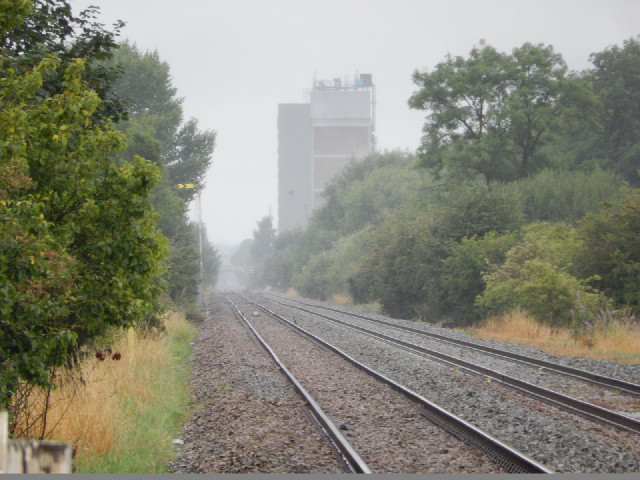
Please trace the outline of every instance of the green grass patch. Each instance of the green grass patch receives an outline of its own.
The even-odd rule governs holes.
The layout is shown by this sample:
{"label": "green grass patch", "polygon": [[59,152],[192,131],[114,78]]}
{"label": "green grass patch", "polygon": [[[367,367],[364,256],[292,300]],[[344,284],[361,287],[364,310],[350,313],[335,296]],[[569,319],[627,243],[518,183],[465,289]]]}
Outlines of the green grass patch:
{"label": "green grass patch", "polygon": [[140,377],[138,384],[139,388],[131,388],[118,395],[119,412],[112,448],[106,452],[93,454],[76,460],[75,465],[78,473],[167,473],[167,463],[176,455],[176,448],[171,441],[178,436],[183,422],[188,418],[192,408],[192,398],[188,388],[188,380],[191,369],[188,359],[191,351],[189,344],[197,334],[197,329],[186,321],[176,322],[169,321],[167,325],[167,335],[159,341],[164,360],[145,367],[141,352],[136,352],[135,374]]}

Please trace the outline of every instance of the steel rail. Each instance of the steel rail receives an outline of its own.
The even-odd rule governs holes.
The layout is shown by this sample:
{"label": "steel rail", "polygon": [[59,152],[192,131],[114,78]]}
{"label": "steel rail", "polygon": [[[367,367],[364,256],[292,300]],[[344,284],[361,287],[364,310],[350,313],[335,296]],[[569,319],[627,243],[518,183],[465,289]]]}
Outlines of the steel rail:
{"label": "steel rail", "polygon": [[457,438],[479,450],[502,466],[511,473],[555,473],[554,471],[539,463],[464,420],[404,386],[363,364],[341,350],[299,326],[294,324],[278,314],[242,295],[238,294],[250,304],[260,309],[311,340],[334,352],[360,369],[380,380],[419,404],[421,414]]}
{"label": "steel rail", "polygon": [[476,364],[387,335],[377,332],[316,312],[299,307],[284,304],[271,300],[278,304],[314,315],[396,345],[420,354],[429,356],[442,362],[480,374],[539,399],[553,404],[597,422],[604,423],[636,433],[640,433],[640,421],[633,418],[607,409],[533,384]]}
{"label": "steel rail", "polygon": [[224,294],[225,300],[231,305],[237,315],[257,339],[262,346],[269,354],[308,404],[314,417],[334,443],[346,461],[350,469],[355,473],[373,473],[370,469],[340,432],[338,428],[323,411],[317,403],[295,377],[280,360],[276,354],[232,301]]}
{"label": "steel rail", "polygon": [[542,368],[573,377],[635,396],[640,396],[640,385],[618,379],[597,374],[584,370],[526,356],[521,354],[510,352],[487,346],[480,345],[475,343],[425,331],[384,321],[365,315],[326,306],[320,306],[269,293],[272,296],[310,307],[327,310],[363,319],[372,322],[428,337],[491,354],[496,356]]}

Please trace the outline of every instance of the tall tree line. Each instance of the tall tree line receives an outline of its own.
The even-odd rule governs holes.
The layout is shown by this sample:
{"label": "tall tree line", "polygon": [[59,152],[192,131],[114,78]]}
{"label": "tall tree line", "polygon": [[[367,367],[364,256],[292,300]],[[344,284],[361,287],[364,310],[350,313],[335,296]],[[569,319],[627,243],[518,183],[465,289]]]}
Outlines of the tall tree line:
{"label": "tall tree line", "polygon": [[[128,138],[128,148],[116,158],[124,159],[137,155],[153,161],[160,168],[161,180],[152,193],[152,203],[159,216],[157,226],[169,241],[169,246],[166,275],[167,291],[173,301],[188,306],[194,304],[200,287],[199,264],[198,230],[189,221],[187,208],[197,195],[197,189],[180,189],[177,185],[194,184],[201,189],[205,187],[204,177],[210,165],[215,144],[215,132],[199,130],[197,119],[183,120],[182,99],[177,96],[177,91],[172,84],[169,65],[160,58],[158,52],[140,52],[136,46],[124,41],[118,45],[105,67],[117,69],[120,73],[110,91],[111,98],[117,98],[125,107],[128,116],[115,124]],[[220,262],[219,255],[204,237],[204,250],[209,255],[203,255],[205,277],[205,283],[213,285],[216,281]]]}
{"label": "tall tree line", "polygon": [[465,325],[517,307],[527,311],[541,322],[583,330],[609,311],[624,319],[640,313],[637,279],[640,272],[639,125],[640,41],[634,38],[590,56],[593,67],[583,72],[570,72],[561,55],[548,45],[525,44],[505,54],[489,46],[471,51],[467,57],[448,56],[431,70],[414,72],[415,93],[407,100],[410,107],[425,112],[423,135],[418,152],[382,152],[352,163],[328,186],[324,206],[314,213],[306,230],[279,233],[272,243],[272,253],[258,270],[264,284],[323,299],[335,294],[348,294],[355,303],[377,302],[390,315]]}
{"label": "tall tree line", "polygon": [[[0,241],[0,410],[7,407],[22,382],[44,386],[51,385],[54,367],[73,364],[74,354],[113,327],[142,326],[154,321],[170,300],[184,304],[194,301],[198,286],[197,244],[193,226],[188,224],[186,210],[194,192],[177,192],[175,182],[202,183],[214,146],[214,132],[200,132],[194,119],[183,123],[180,102],[170,82],[168,67],[155,54],[143,55],[125,43],[119,50],[117,39],[122,22],[107,30],[98,21],[98,10],[93,7],[76,15],[67,0],[0,0]],[[218,259],[216,251],[208,248],[210,282],[216,278]],[[151,105],[143,94],[150,94],[161,101]],[[142,79],[134,73],[146,69],[150,77]]]}

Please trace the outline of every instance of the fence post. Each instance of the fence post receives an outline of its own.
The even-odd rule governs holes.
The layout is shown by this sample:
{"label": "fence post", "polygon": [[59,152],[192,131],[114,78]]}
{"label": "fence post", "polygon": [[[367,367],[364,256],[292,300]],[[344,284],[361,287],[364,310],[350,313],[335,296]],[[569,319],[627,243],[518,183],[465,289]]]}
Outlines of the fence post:
{"label": "fence post", "polygon": [[25,473],[29,474],[40,473],[46,473],[61,474],[72,473],[72,452],[71,445],[58,442],[8,440],[8,412],[0,412],[0,473]]}
{"label": "fence post", "polygon": [[4,473],[7,471],[8,459],[8,412],[4,411],[0,411],[0,473]]}

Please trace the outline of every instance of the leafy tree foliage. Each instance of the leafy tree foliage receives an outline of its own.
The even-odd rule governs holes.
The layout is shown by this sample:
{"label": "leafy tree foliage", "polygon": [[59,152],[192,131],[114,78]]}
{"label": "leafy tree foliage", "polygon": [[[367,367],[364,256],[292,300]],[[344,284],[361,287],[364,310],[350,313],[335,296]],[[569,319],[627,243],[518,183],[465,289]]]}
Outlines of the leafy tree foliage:
{"label": "leafy tree foliage", "polygon": [[64,89],[64,73],[79,57],[87,60],[81,75],[84,81],[102,100],[91,118],[95,123],[109,118],[118,119],[124,115],[124,109],[118,98],[110,94],[110,88],[118,74],[117,69],[105,66],[100,62],[110,57],[116,45],[116,40],[124,23],[120,21],[114,24],[109,31],[97,20],[99,8],[92,6],[75,16],[68,0],[35,0],[31,1],[17,0],[9,0],[5,9],[15,7],[26,13],[20,22],[13,22],[4,29],[2,42],[4,61],[2,68],[20,71],[36,67],[42,60],[54,56],[60,60],[60,68],[49,72],[44,76],[38,94],[44,96],[49,96],[61,93]]}
{"label": "leafy tree foliage", "polygon": [[533,176],[513,182],[504,187],[520,198],[526,221],[531,222],[539,221],[564,222],[574,224],[588,213],[597,211],[601,203],[617,198],[620,178],[614,173],[597,169],[591,172],[573,171],[568,172],[555,169],[546,169]]}
{"label": "leafy tree foliage", "polygon": [[463,325],[479,320],[484,315],[520,308],[554,327],[575,325],[579,319],[596,318],[599,309],[614,306],[638,311],[637,192],[631,188],[619,189],[624,180],[633,184],[638,181],[636,99],[638,41],[631,40],[593,56],[594,70],[569,74],[563,60],[550,46],[526,44],[505,55],[490,47],[472,50],[467,58],[449,56],[431,71],[416,72],[412,78],[419,88],[409,100],[410,107],[427,112],[417,170],[411,157],[397,152],[375,155],[347,167],[328,187],[324,206],[315,213],[307,230],[287,236],[266,261],[274,275],[268,283],[283,288],[293,287],[303,294],[323,298],[347,291],[355,302],[378,302],[390,315]]}
{"label": "leafy tree foliage", "polygon": [[323,300],[327,299],[330,291],[328,274],[333,262],[331,251],[325,250],[312,256],[302,269],[294,275],[293,281],[301,295]]}
{"label": "leafy tree foliage", "polygon": [[511,180],[529,175],[548,165],[552,161],[543,154],[542,146],[552,138],[563,114],[570,111],[567,99],[588,94],[567,78],[563,58],[554,52],[552,46],[526,44],[513,50],[511,55],[501,54],[491,47],[472,50],[468,59],[449,56],[431,72],[415,72],[412,77],[419,89],[409,100],[410,107],[428,112],[420,152],[422,164],[437,174],[446,174],[455,178],[473,178],[479,174],[488,182],[495,180]]}
{"label": "leafy tree foliage", "polygon": [[[408,204],[403,211],[393,217],[386,217],[384,222],[375,233],[379,250],[375,248],[363,263],[376,268],[376,286],[368,289],[388,313],[405,318],[420,316],[425,320],[458,314],[463,305],[455,303],[454,297],[464,297],[461,292],[453,293],[461,285],[456,283],[450,264],[445,261],[454,254],[456,243],[467,237],[482,237],[490,233],[504,233],[519,229],[522,224],[522,213],[516,197],[499,189],[490,189],[485,185],[479,184],[465,188],[454,188],[433,198],[428,207],[418,204]],[[365,270],[368,278],[373,272]]]}
{"label": "leafy tree foliage", "polygon": [[553,326],[569,326],[572,319],[572,311],[585,302],[593,312],[606,305],[605,298],[590,288],[585,280],[577,278],[571,273],[572,268],[579,251],[583,249],[577,230],[560,223],[552,225],[543,223],[535,223],[525,227],[523,240],[509,250],[503,264],[494,267],[493,271],[485,274],[486,288],[477,301],[478,307],[488,313],[498,313],[518,307],[525,309],[541,321]]}
{"label": "leafy tree foliage", "polygon": [[325,193],[325,202],[322,208],[316,213],[312,223],[323,230],[334,232],[339,236],[350,234],[364,227],[387,209],[395,209],[407,202],[425,183],[421,175],[409,168],[414,160],[413,156],[405,152],[397,151],[371,154],[365,160],[350,162],[328,186]]}
{"label": "leafy tree foliage", "polygon": [[[154,161],[161,171],[162,178],[152,193],[154,207],[159,214],[158,227],[169,240],[169,252],[165,279],[170,298],[180,304],[186,305],[195,302],[200,286],[199,234],[188,222],[188,204],[195,199],[197,189],[177,189],[177,184],[192,183],[203,189],[206,171],[210,165],[215,143],[215,132],[197,130],[197,120],[191,119],[183,125],[182,99],[177,96],[177,91],[172,84],[169,65],[160,59],[158,52],[140,52],[136,46],[126,42],[119,44],[114,56],[105,64],[122,72],[113,86],[113,94],[122,100],[128,110],[128,119],[119,121],[116,127],[126,134],[129,141],[128,148],[118,156],[122,162],[136,154]],[[211,261],[209,265],[211,272],[207,279],[216,279],[219,266],[216,252],[208,251],[212,248],[205,237],[203,244],[203,257],[206,250]]]}
{"label": "leafy tree foliage", "polygon": [[623,188],[619,202],[606,204],[599,212],[588,214],[580,224],[581,238],[585,246],[577,262],[579,271],[586,277],[596,276],[592,283],[620,305],[631,307],[636,313],[640,312],[640,189]]}
{"label": "leafy tree foliage", "polygon": [[129,325],[145,320],[157,310],[155,285],[164,252],[164,238],[155,230],[155,218],[148,194],[158,178],[158,168],[140,157],[117,167],[111,160],[111,153],[124,148],[124,138],[107,124],[97,125],[92,120],[100,104],[98,94],[89,88],[82,78],[85,62],[79,59],[69,64],[64,73],[60,93],[42,97],[41,90],[45,78],[62,65],[58,58],[46,58],[33,68],[20,73],[11,68],[2,69],[0,84],[0,169],[7,175],[1,183],[0,216],[3,222],[0,248],[0,288],[4,294],[1,303],[3,326],[0,342],[0,368],[3,380],[0,393],[0,405],[8,404],[20,378],[38,384],[47,384],[48,368],[65,362],[72,346],[84,344],[110,325]]}
{"label": "leafy tree foliage", "polygon": [[601,123],[603,127],[595,142],[595,148],[602,160],[603,166],[621,174],[630,184],[640,185],[640,178],[637,173],[640,162],[640,140],[638,134],[640,130],[640,36],[625,41],[621,47],[613,46],[600,53],[592,54],[591,58],[594,68],[591,73],[594,90],[601,100],[603,106]]}
{"label": "leafy tree foliage", "polygon": [[265,216],[258,222],[257,227],[253,232],[253,240],[250,247],[250,252],[252,275],[252,286],[261,288],[265,286],[266,266],[265,262],[272,253],[273,249],[275,234],[275,230],[273,227],[273,220],[271,216]]}
{"label": "leafy tree foliage", "polygon": [[533,172],[546,164],[547,160],[536,156],[542,145],[558,124],[558,118],[566,108],[562,98],[563,90],[572,86],[565,78],[567,68],[561,55],[554,53],[552,46],[534,45],[527,43],[512,52],[510,92],[506,107],[506,115],[509,124],[507,132],[518,153],[518,169],[521,177]]}
{"label": "leafy tree foliage", "polygon": [[490,232],[502,233],[519,229],[524,223],[521,201],[517,193],[494,185],[490,187],[483,184],[470,184],[472,185],[451,186],[449,191],[442,195],[435,211],[435,234],[443,240],[450,240],[458,241],[464,237],[481,236]]}
{"label": "leafy tree foliage", "polygon": [[[121,68],[134,67],[110,62],[119,24],[109,33],[95,20],[98,9],[92,8],[74,17],[66,0],[0,1],[0,186],[0,394],[0,409],[7,405],[21,380],[46,387],[51,383],[51,368],[68,363],[72,351],[92,341],[111,326],[129,326],[149,322],[162,310],[160,301],[168,280],[178,282],[180,273],[170,269],[182,261],[189,266],[197,242],[193,227],[186,220],[187,202],[195,192],[178,195],[173,182],[179,177],[200,184],[209,163],[215,136],[210,132],[198,132],[195,120],[181,126],[181,109],[171,90],[164,113],[146,110],[135,119],[136,111],[125,121],[126,113],[113,82]],[[205,273],[213,279],[220,263],[215,251],[205,242]],[[123,134],[115,129],[111,119],[120,120],[119,128],[131,135],[128,147]],[[159,224],[174,235],[168,241],[157,228]],[[168,245],[173,263],[165,264]],[[152,200],[159,208],[160,216],[154,211]],[[165,121],[166,131],[158,129]],[[149,83],[151,78],[137,79]]]}
{"label": "leafy tree foliage", "polygon": [[[199,131],[197,120],[192,118],[183,124],[182,99],[176,96],[177,90],[173,87],[169,65],[160,59],[158,52],[140,52],[136,46],[125,42],[120,44],[114,56],[107,64],[119,69],[123,72],[113,86],[113,93],[126,104],[130,112],[128,121],[120,122],[117,127],[136,142],[129,148],[136,149],[136,153],[146,150],[145,158],[156,159],[162,166],[168,181],[174,185],[181,183],[194,183],[204,187],[204,177],[210,165],[215,144],[215,131]],[[192,189],[183,189],[177,193],[186,203],[195,199],[196,191]]]}
{"label": "leafy tree foliage", "polygon": [[372,154],[361,160],[351,162],[326,188],[324,205],[314,213],[309,226],[298,243],[302,249],[295,254],[302,265],[313,253],[332,248],[341,236],[353,233],[376,221],[385,211],[393,211],[401,207],[410,199],[418,195],[423,187],[429,183],[418,171],[409,168],[414,160],[413,156],[405,152],[395,151],[389,151],[382,153]]}
{"label": "leafy tree foliage", "polygon": [[[265,284],[285,291],[292,283],[292,277],[295,270],[296,262],[294,258],[295,247],[300,238],[301,234],[299,230],[284,231],[273,238],[273,252],[264,261],[263,280]],[[251,262],[247,261],[246,265]]]}
{"label": "leafy tree foliage", "polygon": [[252,280],[251,270],[252,266],[251,249],[254,239],[250,238],[244,240],[238,247],[236,251],[232,256],[230,260],[232,265],[239,268],[236,275],[241,284],[249,286]]}
{"label": "leafy tree foliage", "polygon": [[[413,108],[428,111],[428,120],[424,126],[424,134],[421,147],[419,151],[423,165],[438,175],[446,171],[461,171],[471,168],[474,172],[483,174],[490,180],[496,177],[496,166],[489,150],[494,147],[484,142],[485,137],[489,131],[502,130],[503,112],[507,94],[506,84],[508,61],[505,55],[490,47],[482,49],[472,49],[469,59],[448,56],[445,61],[437,65],[433,72],[414,72],[413,81],[421,88],[409,99],[409,105]],[[450,148],[462,147],[463,143],[468,144],[476,161],[475,165],[462,166],[447,154]]]}
{"label": "leafy tree foliage", "polygon": [[486,287],[484,276],[490,272],[496,265],[500,265],[505,261],[507,252],[515,245],[520,236],[519,232],[514,232],[499,234],[492,231],[483,236],[464,237],[459,242],[452,245],[450,255],[443,262],[442,282],[443,286],[442,310],[446,312],[449,317],[459,319],[456,323],[470,323],[479,318],[475,304],[477,296],[483,293]]}
{"label": "leafy tree foliage", "polygon": [[413,209],[394,216],[389,215],[376,227],[369,257],[365,259],[352,284],[352,288],[361,294],[365,292],[369,299],[379,301],[385,311],[391,315],[403,318],[412,318],[416,316],[416,307],[422,304],[427,304],[431,298],[439,294],[438,285],[433,281],[439,273],[440,265],[437,259],[445,254],[443,252],[446,247],[438,238],[433,236],[428,226],[428,214]]}

